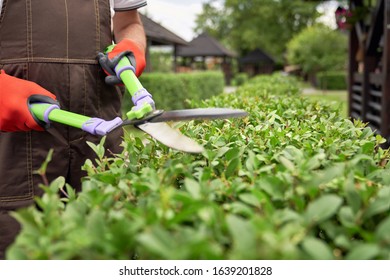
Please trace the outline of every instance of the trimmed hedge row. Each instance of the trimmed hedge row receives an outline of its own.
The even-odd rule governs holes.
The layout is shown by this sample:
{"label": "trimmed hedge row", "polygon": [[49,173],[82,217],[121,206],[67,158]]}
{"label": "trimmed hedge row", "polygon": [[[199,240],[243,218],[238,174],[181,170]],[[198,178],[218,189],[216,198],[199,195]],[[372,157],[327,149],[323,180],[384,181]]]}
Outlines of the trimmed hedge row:
{"label": "trimmed hedge row", "polygon": [[[104,138],[100,145],[91,145],[100,158],[95,162],[87,161],[83,168],[90,174],[84,181],[82,192],[76,195],[61,177],[45,188],[45,195],[37,201],[40,211],[32,207],[18,211],[15,216],[22,224],[23,230],[6,255],[11,259],[289,259],[390,259],[390,175],[389,152],[379,146],[384,140],[361,122],[354,122],[340,117],[334,107],[302,97],[295,80],[275,75],[253,79],[234,94],[223,94],[202,102],[193,102],[192,106],[242,108],[249,112],[248,118],[201,122],[193,121],[178,125],[183,132],[203,144],[207,150],[200,156],[173,151],[150,138],[142,139],[127,134],[123,154],[108,158],[104,156]],[[58,189],[64,189],[69,195],[65,200],[58,195]]]}
{"label": "trimmed hedge row", "polygon": [[347,75],[346,71],[332,71],[330,72],[322,72],[317,74],[317,78],[318,86],[320,89],[331,90],[346,90],[347,88]]}
{"label": "trimmed hedge row", "polygon": [[249,77],[247,73],[237,73],[234,77],[233,81],[233,85],[236,86],[241,86],[245,84],[249,79]]}
{"label": "trimmed hedge row", "polygon": [[[203,72],[179,73],[145,73],[140,77],[140,81],[143,85],[153,96],[153,98],[156,103],[157,108],[166,110],[181,109],[188,108],[187,100],[203,100],[222,93],[224,88],[224,77],[222,72],[212,71],[207,71]],[[130,110],[133,105],[131,102],[130,98],[125,98],[123,110],[126,112]]]}

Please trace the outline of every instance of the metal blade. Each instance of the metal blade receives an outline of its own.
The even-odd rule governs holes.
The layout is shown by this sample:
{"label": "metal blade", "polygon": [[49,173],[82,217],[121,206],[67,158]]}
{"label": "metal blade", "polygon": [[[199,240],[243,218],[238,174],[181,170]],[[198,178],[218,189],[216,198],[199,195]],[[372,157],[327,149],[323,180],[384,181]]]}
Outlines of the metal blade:
{"label": "metal blade", "polygon": [[222,119],[239,117],[243,117],[247,116],[247,112],[242,110],[235,109],[221,108],[200,108],[198,109],[187,109],[183,110],[163,111],[162,110],[156,111],[149,116],[144,119],[138,120],[127,120],[123,122],[123,125],[138,125],[147,122],[155,123],[159,122],[176,121],[192,120],[201,119],[207,120],[216,119]]}
{"label": "metal blade", "polygon": [[135,126],[150,135],[157,140],[163,144],[173,149],[185,152],[192,153],[200,153],[204,151],[203,147],[193,140],[184,135],[177,130],[171,127],[165,123],[150,123],[149,122]]}
{"label": "metal blade", "polygon": [[164,112],[162,114],[158,115],[150,120],[150,122],[156,122],[177,121],[189,120],[202,119],[223,119],[237,117],[243,117],[247,115],[247,112],[240,110],[224,108],[200,108],[196,109],[176,110]]}

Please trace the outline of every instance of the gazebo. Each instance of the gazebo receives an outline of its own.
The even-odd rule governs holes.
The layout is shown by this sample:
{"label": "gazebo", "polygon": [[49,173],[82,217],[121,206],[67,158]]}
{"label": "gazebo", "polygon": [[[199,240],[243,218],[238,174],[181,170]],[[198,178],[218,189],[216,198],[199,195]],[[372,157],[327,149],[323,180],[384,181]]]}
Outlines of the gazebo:
{"label": "gazebo", "polygon": [[246,55],[239,59],[239,64],[240,72],[245,72],[250,76],[254,76],[260,74],[269,74],[274,71],[275,63],[274,59],[269,55],[265,52],[259,48],[257,48]]}
{"label": "gazebo", "polygon": [[349,115],[353,118],[367,122],[370,127],[385,138],[387,139],[387,146],[389,145],[390,135],[390,28],[390,0],[378,0],[373,2],[376,6],[365,6],[365,1],[361,0],[349,0],[349,10],[347,16],[347,27],[349,31],[349,73],[348,77],[349,81],[348,89],[349,93]]}
{"label": "gazebo", "polygon": [[[151,19],[145,15],[140,13],[141,20],[144,26],[145,31],[147,39],[147,51],[146,55],[147,57],[147,61],[150,61],[149,56],[149,51],[151,46],[173,46],[174,67],[174,71],[176,69],[177,57],[177,51],[179,46],[184,46],[189,43],[177,35]],[[146,71],[148,72],[152,71],[153,66],[148,63],[146,67]]]}
{"label": "gazebo", "polygon": [[191,41],[187,46],[179,46],[177,53],[178,56],[183,58],[186,63],[189,59],[191,63],[195,61],[196,58],[200,58],[202,62],[204,70],[206,67],[206,58],[210,57],[215,58],[222,58],[221,67],[223,72],[224,72],[226,84],[230,84],[232,77],[232,73],[231,60],[236,57],[236,53],[226,48],[219,42],[217,40],[206,33],[202,33]]}

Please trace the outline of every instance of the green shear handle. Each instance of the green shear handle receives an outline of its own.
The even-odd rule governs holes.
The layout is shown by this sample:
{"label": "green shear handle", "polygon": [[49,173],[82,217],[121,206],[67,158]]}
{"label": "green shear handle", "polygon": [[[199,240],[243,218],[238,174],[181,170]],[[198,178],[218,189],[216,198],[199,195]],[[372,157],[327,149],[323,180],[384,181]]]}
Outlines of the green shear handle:
{"label": "green shear handle", "polygon": [[117,116],[115,119],[108,121],[98,118],[93,118],[79,114],[74,113],[64,110],[62,110],[56,105],[45,103],[32,103],[30,108],[34,115],[39,119],[47,123],[52,121],[77,128],[81,129],[91,134],[101,136],[105,135],[117,127],[123,124],[123,120]]}
{"label": "green shear handle", "polygon": [[[153,99],[151,94],[143,87],[141,83],[138,79],[135,74],[135,69],[126,55],[123,54],[120,60],[115,64],[114,69],[116,75],[118,79],[122,81],[130,95],[131,95],[134,106],[126,115],[128,120],[136,119],[140,119],[144,117],[148,114],[155,110],[155,103]],[[109,60],[107,54],[113,49],[115,45],[110,45],[112,46],[107,47],[104,53],[103,58],[105,61]]]}
{"label": "green shear handle", "polygon": [[[105,135],[109,132],[122,124],[123,120],[118,117],[112,120],[108,121],[98,118],[93,118],[63,110],[62,110],[56,105],[45,103],[35,103],[30,105],[31,112],[39,119],[47,123],[52,121],[78,128],[95,135]],[[133,71],[134,67],[131,64],[128,58],[125,55],[118,63],[115,68],[115,72],[118,78],[122,80],[127,90],[130,94],[135,105],[126,115],[129,120],[140,119],[155,110],[154,106],[154,102],[151,95],[142,85]]]}

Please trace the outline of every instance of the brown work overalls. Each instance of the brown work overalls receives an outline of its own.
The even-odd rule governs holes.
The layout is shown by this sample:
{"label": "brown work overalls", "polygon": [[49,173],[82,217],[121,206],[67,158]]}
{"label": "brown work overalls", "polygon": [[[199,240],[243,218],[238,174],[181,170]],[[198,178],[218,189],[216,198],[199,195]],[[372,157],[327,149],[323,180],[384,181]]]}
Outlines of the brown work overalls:
{"label": "brown work overalls", "polygon": [[[96,55],[112,42],[109,0],[4,0],[0,20],[0,69],[4,69],[7,74],[35,82],[56,95],[62,109],[85,115],[110,120],[120,115],[121,93],[115,88],[104,84],[104,74],[97,63]],[[19,229],[17,222],[9,216],[7,212],[32,204],[34,196],[43,194],[37,184],[42,183],[42,178],[34,173],[44,161],[50,149],[54,149],[53,157],[47,168],[47,176],[50,181],[60,176],[64,176],[69,184],[78,190],[80,189],[80,179],[85,175],[81,168],[87,158],[94,158],[95,154],[85,141],[100,142],[100,137],[89,135],[81,130],[54,123],[46,132],[30,132],[0,133],[0,259],[4,257],[4,250],[13,240]],[[115,153],[120,152],[122,130],[116,130],[106,139],[106,148]]]}

